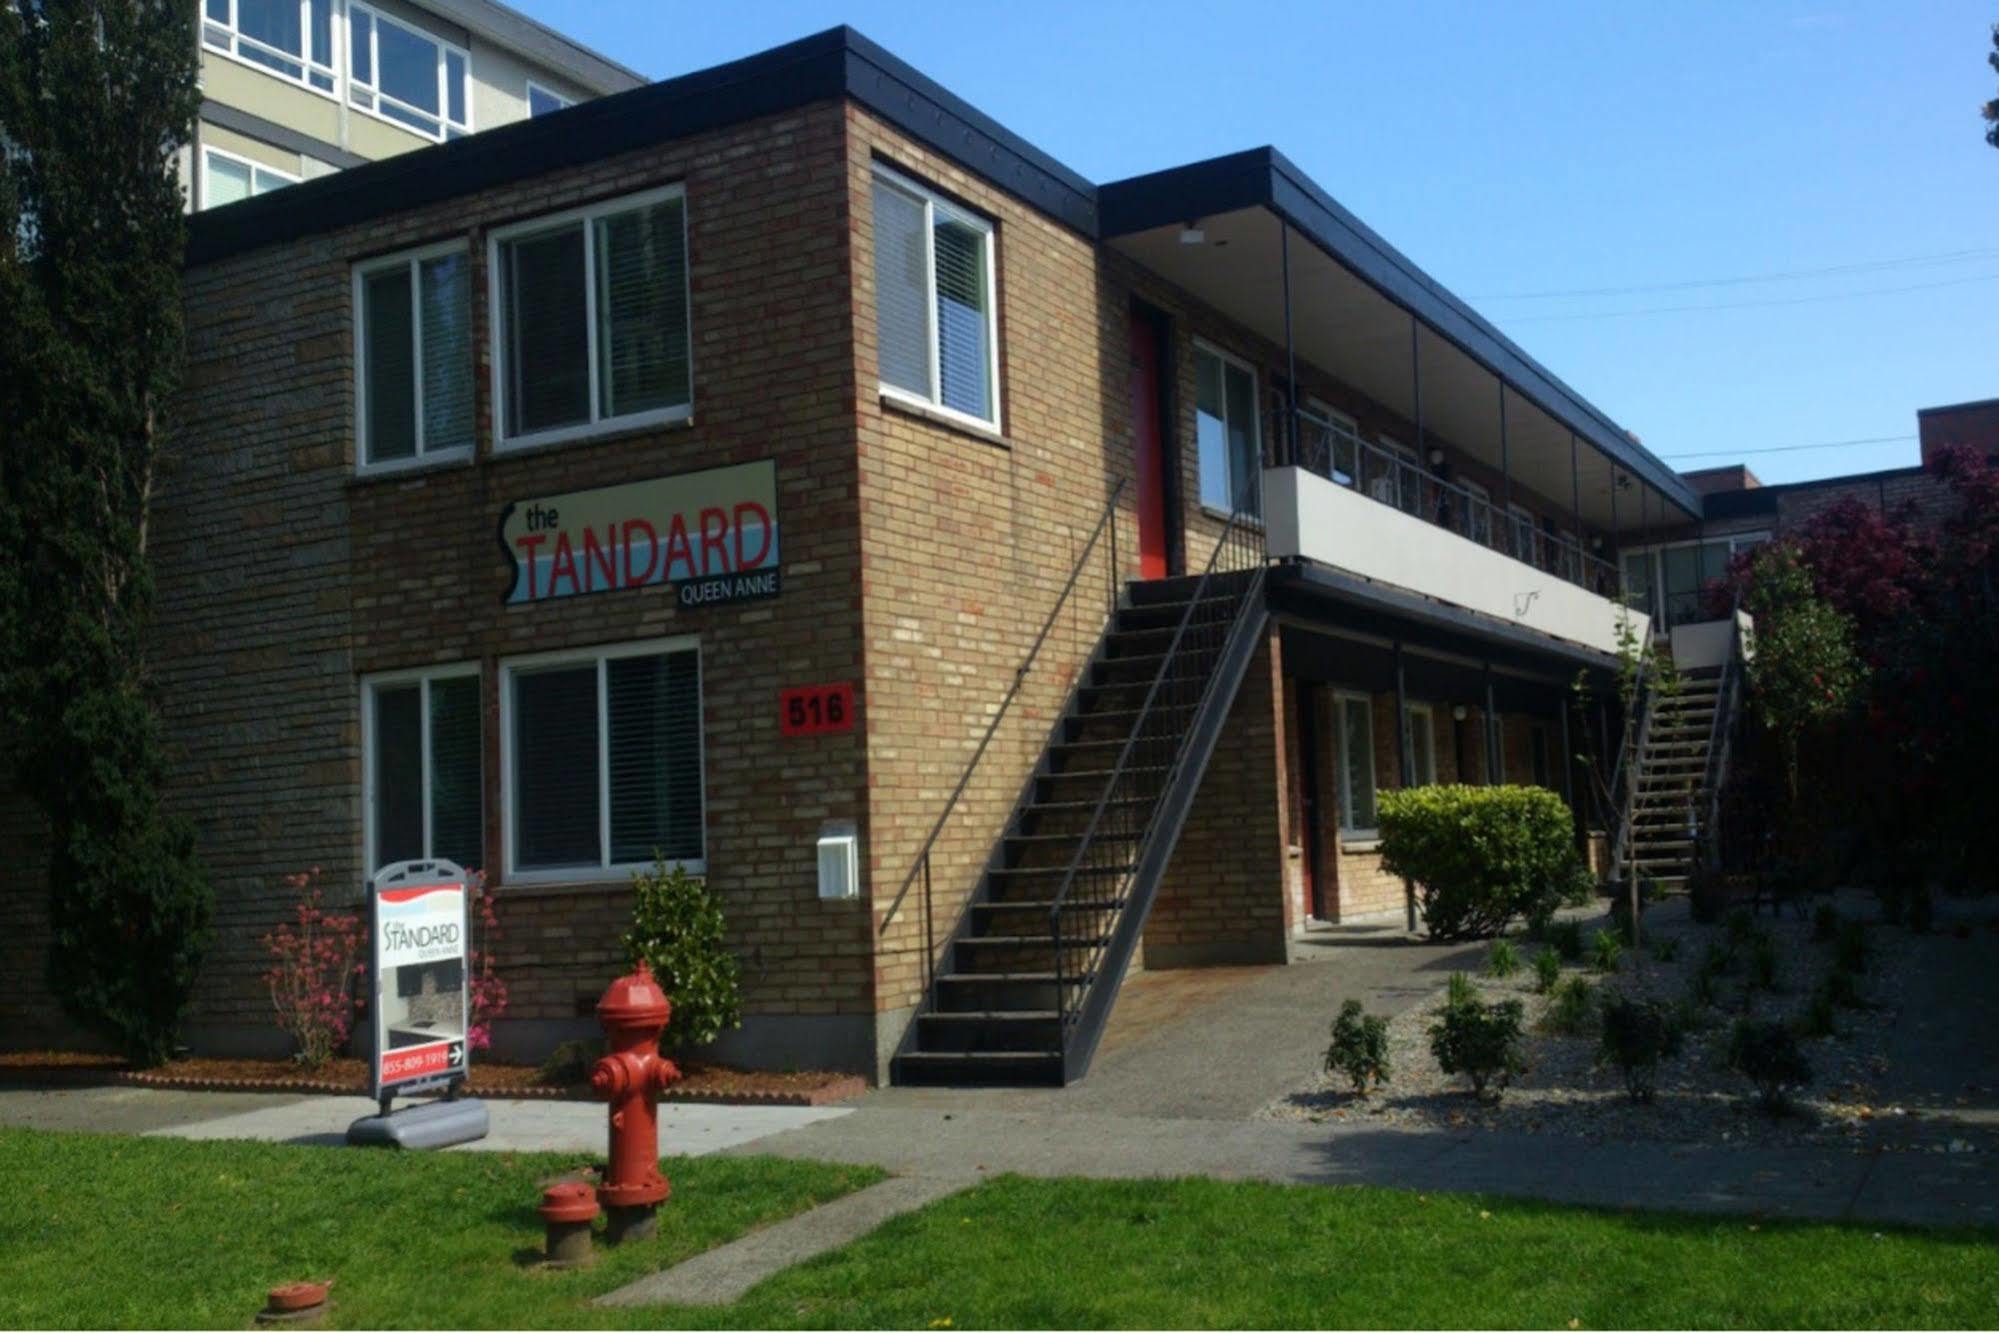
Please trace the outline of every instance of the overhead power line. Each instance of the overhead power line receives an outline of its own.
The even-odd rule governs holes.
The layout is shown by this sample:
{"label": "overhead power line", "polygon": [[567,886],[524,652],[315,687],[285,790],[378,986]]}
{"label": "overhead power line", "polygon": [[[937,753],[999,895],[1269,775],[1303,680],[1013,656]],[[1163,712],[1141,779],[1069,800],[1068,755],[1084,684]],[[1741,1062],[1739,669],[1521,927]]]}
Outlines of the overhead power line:
{"label": "overhead power line", "polygon": [[1926,267],[1989,258],[1999,254],[1999,250],[1984,248],[1953,251],[1898,259],[1867,261],[1821,267],[1716,278],[1686,280],[1664,283],[1581,289],[1567,289],[1509,293],[1473,298],[1482,301],[1555,299],[1679,291],[1797,280],[1819,277],[1874,272],[1909,267]]}
{"label": "overhead power line", "polygon": [[1873,437],[1815,443],[1748,449],[1742,449],[1659,455],[1665,461],[1723,457],[1730,458],[1840,448],[1889,443],[1902,443],[1918,439],[1915,434],[1885,437]]}
{"label": "overhead power line", "polygon": [[1999,272],[1906,286],[1747,301],[1672,305],[1613,311],[1502,317],[1502,322],[1507,324],[1604,319],[1665,313],[1711,311],[1802,305],[1931,290],[1999,280]]}

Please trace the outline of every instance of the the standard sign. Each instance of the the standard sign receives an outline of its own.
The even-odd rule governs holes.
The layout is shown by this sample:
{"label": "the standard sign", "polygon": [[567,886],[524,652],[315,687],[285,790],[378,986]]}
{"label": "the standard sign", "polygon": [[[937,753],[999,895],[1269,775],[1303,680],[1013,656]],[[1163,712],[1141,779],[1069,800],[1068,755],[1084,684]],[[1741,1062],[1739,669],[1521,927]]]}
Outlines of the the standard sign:
{"label": "the standard sign", "polygon": [[448,863],[405,863],[385,869],[372,885],[373,955],[376,986],[374,1094],[377,1098],[455,1082],[467,1075],[467,1012],[468,896],[464,873]]}
{"label": "the standard sign", "polygon": [[512,604],[663,584],[672,587],[679,602],[687,607],[774,596],[779,592],[780,568],[774,461],[764,460],[644,481],[516,501],[502,514],[500,539],[515,572],[505,600]]}

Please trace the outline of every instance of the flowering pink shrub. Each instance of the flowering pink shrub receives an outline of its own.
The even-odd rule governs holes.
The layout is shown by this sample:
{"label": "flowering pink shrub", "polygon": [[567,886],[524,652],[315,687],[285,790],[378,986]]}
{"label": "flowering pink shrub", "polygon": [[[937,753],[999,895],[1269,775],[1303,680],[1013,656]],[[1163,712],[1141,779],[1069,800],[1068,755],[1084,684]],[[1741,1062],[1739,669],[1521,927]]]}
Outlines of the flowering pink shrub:
{"label": "flowering pink shrub", "polygon": [[471,1050],[484,1050],[490,1048],[492,1023],[505,1014],[508,1004],[508,987],[495,969],[493,956],[501,933],[492,894],[482,871],[473,871],[469,877],[472,941],[468,956],[467,978],[470,1011],[466,1042]]}
{"label": "flowering pink shrub", "polygon": [[367,964],[359,959],[366,936],[360,916],[325,911],[318,866],[285,878],[286,885],[301,895],[293,920],[265,937],[264,945],[275,962],[265,975],[280,1029],[292,1037],[297,1047],[294,1058],[307,1067],[321,1066],[341,1048],[351,1031],[356,1004],[355,987]]}

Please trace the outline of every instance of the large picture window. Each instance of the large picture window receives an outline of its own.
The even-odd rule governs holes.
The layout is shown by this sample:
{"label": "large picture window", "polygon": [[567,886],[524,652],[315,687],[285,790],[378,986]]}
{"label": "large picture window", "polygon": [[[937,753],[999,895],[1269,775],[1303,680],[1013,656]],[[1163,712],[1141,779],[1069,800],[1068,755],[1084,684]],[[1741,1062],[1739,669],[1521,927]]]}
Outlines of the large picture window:
{"label": "large picture window", "polygon": [[1240,507],[1251,513],[1260,513],[1261,450],[1255,376],[1247,365],[1204,345],[1195,346],[1196,393],[1196,435],[1200,501],[1205,508],[1229,514]]}
{"label": "large picture window", "polygon": [[997,429],[999,422],[994,237],[992,223],[879,166],[873,182],[874,250],[880,379],[883,392],[905,396]]}
{"label": "large picture window", "polygon": [[446,858],[469,870],[483,865],[483,806],[480,684],[477,665],[465,665],[372,677],[363,683],[364,821],[369,873],[401,860]]}
{"label": "large picture window", "polygon": [[470,455],[473,445],[474,423],[470,258],[462,244],[454,243],[362,265],[355,272],[358,456],[362,471]]}
{"label": "large picture window", "polygon": [[1344,834],[1363,839],[1375,836],[1377,829],[1372,700],[1367,695],[1342,693],[1335,696],[1338,719],[1340,828]]}
{"label": "large picture window", "polygon": [[521,659],[502,666],[503,762],[508,792],[507,874],[516,879],[575,879],[627,873],[648,864],[656,853],[697,873],[705,870],[705,848],[700,667],[698,649],[692,639]]}
{"label": "large picture window", "polygon": [[336,86],[333,46],[333,0],[203,0],[202,40],[205,46],[290,80],[330,95]]}
{"label": "large picture window", "polygon": [[691,414],[691,367],[684,197],[676,186],[501,230],[493,239],[496,360],[501,369],[501,442],[536,442],[575,437],[608,425],[633,426],[685,419]]}
{"label": "large picture window", "polygon": [[348,99],[352,106],[433,139],[459,138],[471,130],[468,52],[370,7],[349,2]]}

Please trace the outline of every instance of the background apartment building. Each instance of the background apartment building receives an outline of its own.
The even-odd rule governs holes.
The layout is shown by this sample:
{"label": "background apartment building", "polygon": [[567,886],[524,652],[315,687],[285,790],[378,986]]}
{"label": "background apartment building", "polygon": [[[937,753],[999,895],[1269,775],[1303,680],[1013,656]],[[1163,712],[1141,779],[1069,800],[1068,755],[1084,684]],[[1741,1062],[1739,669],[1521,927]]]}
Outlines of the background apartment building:
{"label": "background apartment building", "polygon": [[329,173],[407,152],[643,85],[645,77],[492,0],[196,0],[203,106],[182,170],[193,210],[216,207]]}

